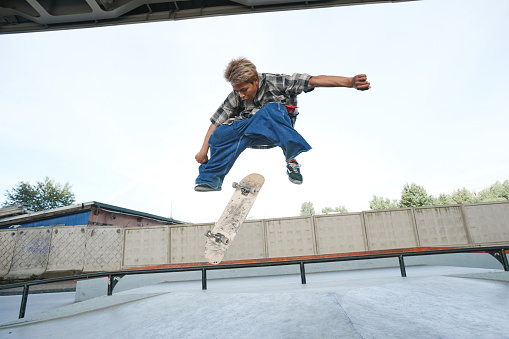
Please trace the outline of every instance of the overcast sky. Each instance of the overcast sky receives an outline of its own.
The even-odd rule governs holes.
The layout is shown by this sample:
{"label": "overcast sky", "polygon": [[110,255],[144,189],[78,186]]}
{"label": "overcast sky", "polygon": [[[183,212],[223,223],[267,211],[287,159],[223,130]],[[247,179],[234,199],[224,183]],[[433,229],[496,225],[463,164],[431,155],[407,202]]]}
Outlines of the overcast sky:
{"label": "overcast sky", "polygon": [[[311,201],[318,213],[323,207],[345,206],[350,212],[368,211],[373,194],[399,200],[403,184],[414,182],[436,196],[463,187],[476,191],[509,178],[508,128],[509,124],[509,43],[509,2],[504,0],[426,0],[420,1],[243,15],[87,29],[20,34],[0,35],[0,64],[2,68],[0,87],[0,192],[4,193],[21,181],[37,182],[48,176],[58,182],[71,184],[78,203],[96,201],[190,222],[213,222],[219,218],[232,193],[231,184],[254,172],[264,175],[266,182],[250,214],[255,219],[297,216],[302,202]],[[240,56],[251,58],[260,72],[321,74],[351,76],[364,72],[373,86],[371,90],[362,92],[351,89],[319,89],[299,96],[300,115],[295,126],[314,149],[298,157],[305,182],[299,186],[288,182],[283,154],[279,148],[268,150],[249,150],[243,153],[225,180],[222,192],[198,193],[192,189],[199,169],[194,157],[200,148],[211,116],[232,88],[221,76],[230,59]]]}

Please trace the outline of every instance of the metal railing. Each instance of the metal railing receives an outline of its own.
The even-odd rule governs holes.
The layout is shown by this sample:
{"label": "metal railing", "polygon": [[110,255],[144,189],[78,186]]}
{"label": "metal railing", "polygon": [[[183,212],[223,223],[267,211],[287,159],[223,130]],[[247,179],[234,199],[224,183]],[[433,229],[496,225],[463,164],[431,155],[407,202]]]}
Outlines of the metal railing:
{"label": "metal railing", "polygon": [[447,254],[470,253],[488,253],[495,257],[502,265],[505,271],[509,271],[509,265],[506,253],[509,249],[509,246],[492,246],[490,247],[480,247],[458,248],[405,252],[394,250],[394,252],[348,256],[334,256],[328,257],[287,260],[283,258],[279,261],[267,261],[218,265],[214,266],[210,265],[151,269],[114,271],[83,274],[71,276],[24,282],[0,286],[0,290],[10,289],[23,287],[21,304],[19,314],[19,319],[24,318],[27,304],[30,286],[75,280],[80,280],[93,278],[108,277],[108,290],[107,295],[111,296],[116,285],[121,278],[127,275],[134,275],[160,273],[194,271],[201,271],[202,275],[202,290],[207,290],[207,271],[212,270],[218,270],[261,267],[295,265],[299,265],[300,269],[301,283],[306,284],[305,264],[347,261],[364,260],[388,258],[398,257],[401,276],[406,277],[406,269],[403,257]]}

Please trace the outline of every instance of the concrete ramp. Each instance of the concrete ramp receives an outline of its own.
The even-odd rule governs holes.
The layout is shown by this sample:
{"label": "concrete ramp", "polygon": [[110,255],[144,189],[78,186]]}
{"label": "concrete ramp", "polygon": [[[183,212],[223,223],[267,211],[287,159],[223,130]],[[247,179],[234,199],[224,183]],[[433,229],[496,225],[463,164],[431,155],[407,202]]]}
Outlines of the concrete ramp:
{"label": "concrete ramp", "polygon": [[[67,337],[71,333],[74,338],[341,338],[505,338],[509,332],[507,317],[509,310],[509,285],[505,280],[509,272],[461,267],[423,267],[408,267],[406,278],[399,276],[399,269],[393,268],[308,274],[307,285],[301,285],[299,275],[273,276],[212,280],[204,292],[199,281],[163,283],[122,292],[109,297],[101,297],[66,306],[54,311],[47,312],[9,324],[0,325],[0,338],[48,338]],[[492,277],[493,272],[497,280],[484,280]],[[53,316],[41,317],[52,312]]]}
{"label": "concrete ramp", "polygon": [[153,297],[157,294],[123,295],[97,298],[40,314],[7,324],[1,325],[0,336],[7,333],[20,335],[36,333],[38,338],[66,337],[71,332],[75,338],[264,338],[361,338],[339,303],[334,293],[232,293],[196,292],[169,293]]}
{"label": "concrete ramp", "polygon": [[[109,333],[108,337],[169,338],[361,338],[333,293],[313,293],[309,294],[283,293],[264,293],[258,294],[244,293],[227,294],[226,293],[172,293],[149,300],[136,302],[136,307],[139,313],[150,314],[150,318],[142,317],[135,319],[130,318],[129,324]],[[100,322],[111,317],[111,311],[96,312],[91,321]],[[129,317],[129,310],[115,310],[114,317]]]}

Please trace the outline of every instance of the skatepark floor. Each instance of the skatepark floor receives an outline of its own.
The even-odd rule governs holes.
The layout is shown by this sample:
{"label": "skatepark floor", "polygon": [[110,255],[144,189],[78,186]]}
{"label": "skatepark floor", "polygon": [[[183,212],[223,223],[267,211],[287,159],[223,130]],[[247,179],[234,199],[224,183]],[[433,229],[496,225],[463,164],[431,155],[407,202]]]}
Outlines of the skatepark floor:
{"label": "skatepark floor", "polygon": [[288,275],[208,280],[207,290],[201,290],[201,281],[169,282],[134,289],[76,303],[74,292],[34,294],[29,296],[25,318],[17,320],[21,299],[19,295],[0,296],[0,338],[104,338],[509,338],[509,273],[502,270],[446,266],[407,266],[407,277],[401,277],[399,268],[384,268],[307,274],[307,284],[301,284],[300,275]]}

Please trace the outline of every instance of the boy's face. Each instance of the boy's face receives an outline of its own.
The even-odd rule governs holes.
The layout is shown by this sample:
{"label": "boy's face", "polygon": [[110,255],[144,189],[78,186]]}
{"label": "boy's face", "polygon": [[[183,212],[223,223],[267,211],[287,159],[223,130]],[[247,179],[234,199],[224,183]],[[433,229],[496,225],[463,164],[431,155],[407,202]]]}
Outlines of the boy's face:
{"label": "boy's face", "polygon": [[242,100],[246,101],[250,101],[254,99],[256,95],[258,88],[258,79],[254,79],[253,83],[242,83],[236,86],[233,86],[233,90],[239,95]]}

